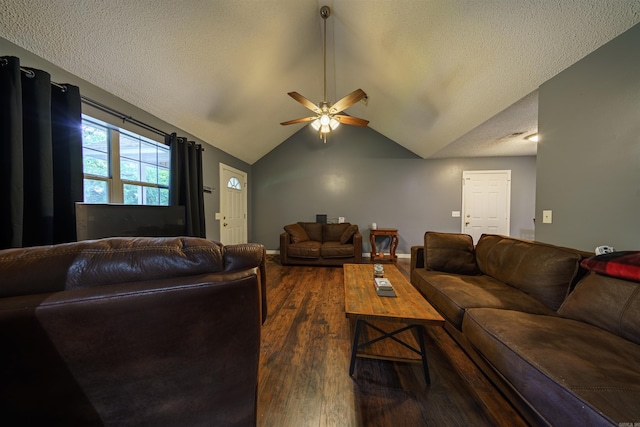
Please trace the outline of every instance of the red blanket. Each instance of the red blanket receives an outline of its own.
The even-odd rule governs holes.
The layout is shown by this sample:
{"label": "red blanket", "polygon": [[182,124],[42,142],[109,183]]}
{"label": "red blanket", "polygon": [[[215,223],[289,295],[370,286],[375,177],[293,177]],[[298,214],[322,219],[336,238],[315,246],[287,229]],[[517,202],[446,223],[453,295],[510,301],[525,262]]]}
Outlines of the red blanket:
{"label": "red blanket", "polygon": [[581,264],[584,268],[595,272],[601,274],[617,278],[640,282],[640,251],[623,251],[619,252],[614,252],[607,254],[596,256],[583,260]]}

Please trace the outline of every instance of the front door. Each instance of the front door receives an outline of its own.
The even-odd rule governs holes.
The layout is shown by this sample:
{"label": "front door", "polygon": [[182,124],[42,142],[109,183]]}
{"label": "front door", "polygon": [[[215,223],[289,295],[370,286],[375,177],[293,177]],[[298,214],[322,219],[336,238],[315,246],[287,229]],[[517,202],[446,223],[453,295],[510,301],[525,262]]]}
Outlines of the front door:
{"label": "front door", "polygon": [[247,173],[220,163],[220,206],[221,210],[220,221],[220,229],[221,243],[227,245],[243,243],[247,243]]}
{"label": "front door", "polygon": [[506,169],[501,171],[463,171],[462,232],[471,235],[475,245],[483,233],[509,235],[510,223],[510,193],[511,171]]}

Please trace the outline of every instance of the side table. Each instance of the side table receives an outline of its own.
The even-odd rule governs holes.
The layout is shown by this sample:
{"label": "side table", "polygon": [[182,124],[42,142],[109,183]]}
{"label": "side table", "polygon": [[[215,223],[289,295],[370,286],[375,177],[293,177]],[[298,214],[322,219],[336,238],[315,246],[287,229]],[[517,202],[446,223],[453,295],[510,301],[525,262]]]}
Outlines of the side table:
{"label": "side table", "polygon": [[[371,261],[374,262],[384,260],[388,260],[395,263],[397,260],[396,251],[398,244],[398,230],[390,228],[378,228],[376,229],[370,229],[371,258]],[[385,236],[390,238],[390,253],[388,257],[382,255],[377,253],[376,240],[376,236]]]}

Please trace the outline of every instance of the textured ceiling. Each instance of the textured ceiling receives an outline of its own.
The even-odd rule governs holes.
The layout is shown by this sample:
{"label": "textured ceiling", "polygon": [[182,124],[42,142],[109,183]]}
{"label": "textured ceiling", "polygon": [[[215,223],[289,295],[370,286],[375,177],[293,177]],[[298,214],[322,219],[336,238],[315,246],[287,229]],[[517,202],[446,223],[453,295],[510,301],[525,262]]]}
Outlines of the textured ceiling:
{"label": "textured ceiling", "polygon": [[521,137],[503,138],[514,133],[535,131],[537,124],[537,86],[640,21],[640,0],[243,0],[56,0],[0,0],[0,36],[215,146],[252,164],[305,125],[279,126],[282,121],[306,116],[308,111],[285,94],[295,90],[315,102],[322,100],[322,21],[318,11],[325,3],[333,9],[328,22],[328,101],[334,101],[359,87],[368,94],[368,102],[355,104],[345,113],[370,120],[370,127],[424,158],[535,154],[535,145],[525,143]]}

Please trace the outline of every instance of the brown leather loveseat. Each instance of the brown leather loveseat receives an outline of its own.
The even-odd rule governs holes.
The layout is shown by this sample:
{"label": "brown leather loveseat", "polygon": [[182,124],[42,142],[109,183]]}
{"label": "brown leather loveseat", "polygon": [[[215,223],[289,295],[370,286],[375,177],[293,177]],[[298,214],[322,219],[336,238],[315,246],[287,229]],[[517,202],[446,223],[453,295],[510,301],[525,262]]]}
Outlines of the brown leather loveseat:
{"label": "brown leather loveseat", "polygon": [[635,264],[627,267],[636,271],[636,280],[628,280],[610,276],[620,267],[594,269],[604,260],[581,251],[496,235],[483,235],[475,247],[469,235],[426,232],[424,247],[412,247],[411,281],[447,320],[445,327],[481,368],[505,394],[532,425],[583,426],[616,426],[640,423],[640,254],[636,255]]}
{"label": "brown leather loveseat", "polygon": [[224,246],[204,239],[182,237],[178,238],[114,238],[57,245],[0,251],[0,411],[3,425],[162,425],[253,426],[256,422],[256,396],[261,324],[266,315],[265,272],[265,251],[263,245],[249,244]]}
{"label": "brown leather loveseat", "polygon": [[357,225],[348,223],[327,224],[311,222],[298,222],[284,227],[284,231],[280,236],[280,259],[282,265],[316,265],[337,266],[346,263],[362,263],[362,238]]}

